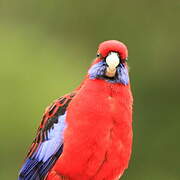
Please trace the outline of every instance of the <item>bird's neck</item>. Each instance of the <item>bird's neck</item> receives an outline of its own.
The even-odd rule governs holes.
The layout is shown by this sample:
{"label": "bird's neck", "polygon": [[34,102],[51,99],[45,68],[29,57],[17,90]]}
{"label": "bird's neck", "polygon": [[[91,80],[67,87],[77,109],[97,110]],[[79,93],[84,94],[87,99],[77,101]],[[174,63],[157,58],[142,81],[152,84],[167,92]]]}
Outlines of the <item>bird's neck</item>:
{"label": "bird's neck", "polygon": [[105,80],[97,79],[91,79],[87,78],[82,84],[80,87],[80,89],[83,88],[85,88],[89,90],[89,92],[99,92],[97,93],[101,94],[103,93],[108,95],[109,96],[115,96],[113,97],[119,96],[130,99],[131,101],[132,97],[130,87],[130,85],[125,85],[118,83],[112,83]]}

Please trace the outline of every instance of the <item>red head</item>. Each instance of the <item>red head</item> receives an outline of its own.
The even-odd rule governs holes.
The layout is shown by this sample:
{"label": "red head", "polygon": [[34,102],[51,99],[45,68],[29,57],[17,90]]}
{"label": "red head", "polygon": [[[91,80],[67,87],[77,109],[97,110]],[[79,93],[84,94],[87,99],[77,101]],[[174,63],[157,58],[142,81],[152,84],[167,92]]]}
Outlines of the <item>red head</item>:
{"label": "red head", "polygon": [[128,85],[129,81],[129,78],[127,65],[126,61],[128,56],[128,51],[126,46],[122,43],[116,40],[110,40],[108,41],[102,42],[99,46],[98,50],[97,57],[94,61],[88,72],[89,78],[92,79],[102,79],[112,83],[120,83],[126,85]]}
{"label": "red head", "polygon": [[100,44],[98,49],[98,53],[102,58],[103,56],[103,58],[107,56],[109,52],[117,52],[119,55],[122,61],[127,59],[128,55],[128,51],[126,45],[125,46],[122,42],[115,40],[107,40],[109,41],[105,41]]}

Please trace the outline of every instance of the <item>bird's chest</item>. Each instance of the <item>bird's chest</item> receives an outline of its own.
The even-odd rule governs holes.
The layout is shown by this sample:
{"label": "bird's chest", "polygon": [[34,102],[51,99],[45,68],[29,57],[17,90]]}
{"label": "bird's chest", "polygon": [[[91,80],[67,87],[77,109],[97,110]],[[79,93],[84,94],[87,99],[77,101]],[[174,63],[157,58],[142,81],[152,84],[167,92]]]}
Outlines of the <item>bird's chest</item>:
{"label": "bird's chest", "polygon": [[118,120],[118,118],[119,114],[117,112],[120,110],[121,106],[118,100],[118,98],[108,95],[107,94],[106,101],[107,105],[106,105],[108,108],[109,118],[111,118],[113,120]]}
{"label": "bird's chest", "polygon": [[115,140],[116,142],[119,141],[123,141],[124,136],[125,136],[130,133],[128,132],[131,128],[131,110],[123,97],[119,96],[114,96],[108,95],[104,103],[106,107],[107,115],[104,117],[105,121],[106,123],[107,121],[109,131],[107,131],[107,132],[109,136],[109,140],[111,141]]}
{"label": "bird's chest", "polygon": [[114,90],[111,89],[105,93],[101,97],[101,94],[98,98],[94,98],[97,100],[90,106],[92,106],[94,107],[94,115],[99,118],[98,119],[97,121],[98,121],[101,123],[106,123],[109,127],[110,128],[115,128],[113,129],[119,128],[125,124],[131,122],[131,104],[129,103],[129,99],[127,94],[125,95],[120,92],[118,93]]}
{"label": "bird's chest", "polygon": [[[101,133],[107,132],[105,133],[112,131],[117,134],[116,132],[120,129],[123,134],[122,128],[128,126],[131,122],[131,114],[132,108],[131,95],[127,87],[122,86],[114,85],[95,84],[94,87],[85,88],[81,94],[82,99],[76,102],[79,102],[73,106],[76,108],[77,115],[81,118],[76,118],[76,120],[79,119],[83,126],[91,127],[93,124],[93,130],[97,129],[97,133],[103,132]],[[100,82],[103,83],[105,82]]]}

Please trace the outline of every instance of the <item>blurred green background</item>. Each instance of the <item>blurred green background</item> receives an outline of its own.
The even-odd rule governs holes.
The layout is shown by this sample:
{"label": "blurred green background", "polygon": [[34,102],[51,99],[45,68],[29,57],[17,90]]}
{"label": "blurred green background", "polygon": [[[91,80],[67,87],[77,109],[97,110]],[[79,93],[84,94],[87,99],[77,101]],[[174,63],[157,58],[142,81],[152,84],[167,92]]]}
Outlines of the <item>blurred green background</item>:
{"label": "blurred green background", "polygon": [[1,122],[0,131],[1,142],[0,151],[0,180],[10,180],[17,179],[18,172],[28,148],[31,143],[45,107],[58,97],[72,90],[80,84],[92,60],[95,56],[98,44],[104,40],[115,39],[123,41],[129,47],[129,62],[132,88],[134,95],[134,140],[133,153],[129,168],[121,180],[180,180],[180,174],[179,166],[180,158],[180,145],[179,138],[180,120],[179,111],[180,73],[179,69],[180,61],[180,1],[176,0],[135,0],[137,1],[93,0],[89,1],[77,0],[33,0],[29,1],[19,0],[0,0],[0,7],[0,100]]}

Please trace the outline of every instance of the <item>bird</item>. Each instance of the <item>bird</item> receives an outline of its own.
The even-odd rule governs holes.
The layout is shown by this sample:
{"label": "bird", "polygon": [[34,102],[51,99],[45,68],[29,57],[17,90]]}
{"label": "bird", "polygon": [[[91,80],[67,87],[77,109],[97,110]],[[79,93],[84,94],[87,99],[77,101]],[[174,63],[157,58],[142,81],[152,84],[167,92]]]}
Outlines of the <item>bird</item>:
{"label": "bird", "polygon": [[128,50],[125,44],[117,40],[108,40],[99,44],[97,54],[81,84],[72,92],[61,97],[53,102],[45,111],[43,116],[35,138],[32,143],[18,175],[18,180],[119,180],[128,166],[132,151],[133,132],[132,125],[133,97],[130,84],[129,74],[129,70],[127,62],[128,58]]}

